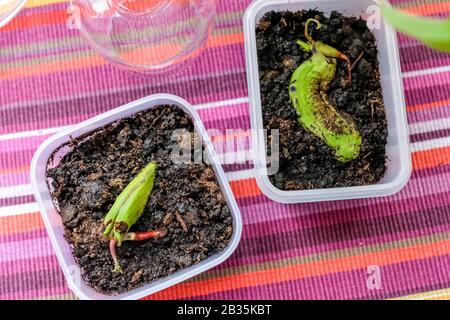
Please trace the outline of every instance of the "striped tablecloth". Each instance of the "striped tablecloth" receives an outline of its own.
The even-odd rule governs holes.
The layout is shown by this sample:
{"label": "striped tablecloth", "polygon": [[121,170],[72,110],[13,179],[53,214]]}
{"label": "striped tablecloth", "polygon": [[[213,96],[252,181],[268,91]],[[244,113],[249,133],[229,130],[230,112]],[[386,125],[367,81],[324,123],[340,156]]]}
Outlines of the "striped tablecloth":
{"label": "striped tablecloth", "polygon": [[[158,293],[150,298],[181,298],[222,299],[261,298],[274,299],[393,298],[397,297],[450,298],[450,156],[450,56],[434,52],[407,37],[400,37],[402,67],[413,151],[414,171],[408,186],[399,194],[387,198],[314,204],[284,205],[273,202],[262,195],[253,178],[250,164],[226,166],[226,170],[243,216],[244,224],[243,238],[235,254],[223,265],[192,280]],[[0,31],[0,299],[74,298],[66,284],[50,244],[29,185],[29,166],[33,153],[44,139],[63,128],[146,95],[161,92],[173,93],[184,97],[197,106],[206,127],[249,129],[249,118],[242,29],[242,13],[251,0],[220,0],[217,24],[206,51],[190,70],[173,79],[161,77],[139,77],[122,72],[107,64],[88,48],[77,31],[66,29],[68,1],[54,0],[31,0],[20,15]],[[424,15],[445,16],[450,12],[450,1],[396,1],[396,5]],[[368,268],[373,265],[380,266],[381,285],[380,289],[367,288]]]}

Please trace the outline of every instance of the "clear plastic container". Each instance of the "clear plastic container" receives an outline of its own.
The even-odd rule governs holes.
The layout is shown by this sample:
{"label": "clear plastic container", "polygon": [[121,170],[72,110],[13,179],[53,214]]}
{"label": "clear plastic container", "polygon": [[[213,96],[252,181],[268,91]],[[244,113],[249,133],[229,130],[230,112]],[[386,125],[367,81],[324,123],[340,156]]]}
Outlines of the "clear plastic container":
{"label": "clear plastic container", "polygon": [[[141,99],[105,113],[83,122],[59,133],[46,140],[39,148],[33,158],[31,165],[31,183],[46,228],[53,247],[69,286],[74,293],[81,299],[139,299],[193,277],[225,261],[235,250],[240,240],[242,231],[242,222],[240,212],[226,177],[216,153],[197,112],[189,103],[178,97],[166,94],[158,94]],[[101,294],[89,287],[80,276],[81,271],[72,254],[69,244],[64,237],[64,230],[62,220],[53,202],[47,184],[46,171],[49,160],[55,150],[69,141],[80,136],[105,125],[143,110],[156,106],[166,104],[178,106],[192,117],[197,132],[203,139],[208,158],[211,162],[217,178],[232,214],[233,220],[233,234],[229,246],[223,251],[206,259],[198,264],[181,270],[169,276],[123,294],[112,296]],[[52,162],[52,166],[58,161],[69,151],[69,147],[59,150]]]}
{"label": "clear plastic container", "polygon": [[74,21],[75,25],[93,48],[108,61],[128,70],[151,73],[160,73],[184,68],[193,56],[199,54],[206,44],[213,22],[215,11],[215,0],[71,0],[71,11],[78,17]]}
{"label": "clear plastic container", "polygon": [[17,15],[17,14],[25,4],[28,0],[0,0],[0,27],[1,27],[7,24],[11,19]]}
{"label": "clear plastic container", "polygon": [[285,10],[294,11],[317,9],[327,14],[337,11],[347,16],[362,16],[367,15],[367,9],[375,12],[379,9],[373,1],[367,0],[255,0],[247,9],[244,19],[244,31],[246,54],[248,84],[250,100],[252,136],[253,146],[252,146],[256,180],[263,193],[275,201],[283,203],[296,203],[364,198],[392,195],[400,190],[408,183],[412,169],[407,121],[396,34],[394,30],[381,19],[378,28],[373,29],[378,45],[382,87],[388,122],[388,142],[387,146],[388,166],[387,173],[379,183],[365,186],[295,191],[284,191],[277,188],[271,183],[267,176],[266,147],[263,131],[260,90],[255,27],[264,14],[272,10],[279,11]]}

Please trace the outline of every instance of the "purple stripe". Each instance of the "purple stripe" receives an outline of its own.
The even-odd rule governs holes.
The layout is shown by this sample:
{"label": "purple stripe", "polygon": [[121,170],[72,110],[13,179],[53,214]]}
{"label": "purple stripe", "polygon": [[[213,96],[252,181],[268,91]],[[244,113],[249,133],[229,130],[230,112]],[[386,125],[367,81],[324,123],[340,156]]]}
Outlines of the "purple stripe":
{"label": "purple stripe", "polygon": [[[359,269],[347,272],[336,273],[327,275],[255,287],[250,287],[216,293],[194,298],[201,299],[309,299],[353,299],[364,298],[379,299],[395,297],[399,291],[408,294],[423,292],[421,288],[425,287],[434,290],[446,288],[450,283],[450,273],[448,269],[450,262],[450,255],[445,255],[432,258],[405,262],[381,267],[381,280],[382,288],[378,290],[369,290],[367,286],[368,274],[366,269]],[[376,265],[377,261],[367,261],[367,266]],[[382,264],[383,260],[378,262]]]}
{"label": "purple stripe", "polygon": [[[409,106],[419,105],[439,101],[445,101],[450,99],[450,90],[448,90],[450,85],[450,81],[445,81],[447,82],[432,84],[434,85],[424,86],[425,82],[420,82],[421,84],[420,88],[412,90],[405,89],[405,93],[406,105]],[[415,78],[420,80],[420,77]],[[450,80],[450,77],[447,78]],[[406,83],[406,79],[404,82]]]}
{"label": "purple stripe", "polygon": [[14,293],[31,291],[38,289],[42,291],[55,288],[66,288],[65,278],[59,268],[54,269],[41,269],[35,272],[4,276],[0,276],[0,297],[10,296],[11,297]]}
{"label": "purple stripe", "polygon": [[0,167],[4,169],[19,167],[29,165],[35,150],[38,146],[36,146],[36,148],[26,150],[14,151],[10,151],[6,153],[1,152],[0,155]]}
{"label": "purple stripe", "polygon": [[[44,229],[38,229],[40,230],[36,230],[19,233],[12,234],[6,235],[0,235],[0,243],[16,242],[29,240],[41,238],[47,238],[47,231]],[[9,264],[12,262],[8,262],[5,264]]]}
{"label": "purple stripe", "polygon": [[238,171],[249,170],[253,168],[253,164],[247,162],[243,164],[238,164],[222,165],[223,168],[225,172],[233,172]]}
{"label": "purple stripe", "polygon": [[429,132],[418,134],[413,135],[410,137],[410,141],[414,143],[414,142],[418,142],[428,140],[436,139],[440,138],[447,137],[450,135],[450,129],[445,129],[441,130]]}
{"label": "purple stripe", "polygon": [[402,63],[402,71],[406,72],[410,71],[426,69],[430,68],[434,68],[442,66],[446,66],[450,64],[450,56],[445,53],[438,52],[422,45],[413,45],[415,46],[400,47],[400,55]]}
{"label": "purple stripe", "polygon": [[435,120],[443,118],[447,118],[450,117],[450,104],[441,107],[437,107],[425,109],[423,110],[408,112],[408,122],[411,123],[416,123],[424,121],[428,121]]}
{"label": "purple stripe", "polygon": [[[9,206],[22,204],[34,202],[34,196],[30,195],[26,195],[26,196],[15,197],[11,198],[6,198],[0,199],[0,207],[5,206]],[[0,238],[1,240],[1,235]]]}

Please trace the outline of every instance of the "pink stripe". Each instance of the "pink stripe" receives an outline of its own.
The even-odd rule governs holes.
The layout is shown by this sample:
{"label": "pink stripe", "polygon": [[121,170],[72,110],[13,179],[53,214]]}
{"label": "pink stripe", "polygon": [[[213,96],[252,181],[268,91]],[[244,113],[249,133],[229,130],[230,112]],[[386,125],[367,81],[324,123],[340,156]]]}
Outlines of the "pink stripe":
{"label": "pink stripe", "polygon": [[405,90],[409,91],[413,91],[419,89],[438,86],[436,85],[450,84],[450,72],[443,72],[434,74],[427,75],[423,75],[418,77],[406,78],[404,80],[404,86]]}
{"label": "pink stripe", "polygon": [[408,63],[402,63],[402,69],[404,72],[409,71],[420,70],[439,67],[444,66],[448,66],[450,63],[450,57],[448,54],[431,49],[424,46],[412,46],[408,47],[405,47],[400,50],[400,55],[401,61],[408,61]]}
{"label": "pink stripe", "polygon": [[21,151],[16,151],[18,152],[11,151],[8,153],[1,153],[0,156],[0,167],[3,169],[10,169],[29,165],[35,150],[35,149],[39,145],[36,145],[35,148]]}
{"label": "pink stripe", "polygon": [[[19,260],[21,259],[16,259],[9,261],[0,263],[0,276],[11,276],[15,274],[28,273],[32,273],[40,270],[47,269],[59,269],[59,264],[57,260],[55,255],[53,253],[49,256],[37,257],[32,257],[31,259]],[[12,243],[18,243],[17,242]]]}
{"label": "pink stripe", "polygon": [[10,174],[6,174],[0,175],[0,187],[10,187],[25,184],[29,184],[30,182],[30,174],[28,170],[27,171],[20,173]]}
{"label": "pink stripe", "polygon": [[203,109],[199,110],[198,112],[203,121],[210,121],[225,120],[229,118],[238,117],[247,117],[249,113],[249,103],[242,103],[240,104],[235,104],[217,108]]}
{"label": "pink stripe", "polygon": [[38,238],[30,240],[13,242],[9,243],[4,243],[0,244],[0,263],[13,261],[18,260],[24,260],[42,257],[48,257],[53,255],[53,250],[49,240],[46,236],[45,238]]}
{"label": "pink stripe", "polygon": [[450,117],[450,103],[448,104],[423,110],[416,111],[412,112],[408,112],[408,122],[411,123],[416,123],[424,121],[427,121],[444,118],[443,119]]}
{"label": "pink stripe", "polygon": [[[41,136],[26,137],[0,141],[0,147],[1,153],[5,153],[22,151],[33,150],[48,138],[51,135],[39,135]],[[0,159],[0,163],[2,163],[1,158]]]}

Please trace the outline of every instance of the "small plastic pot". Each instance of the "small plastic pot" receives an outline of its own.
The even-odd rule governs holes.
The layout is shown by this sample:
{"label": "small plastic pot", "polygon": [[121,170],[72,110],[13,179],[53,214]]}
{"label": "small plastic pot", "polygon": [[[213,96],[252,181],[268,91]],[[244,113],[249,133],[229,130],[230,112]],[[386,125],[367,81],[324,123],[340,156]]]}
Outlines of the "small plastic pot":
{"label": "small plastic pot", "polygon": [[394,194],[401,190],[408,182],[412,171],[412,166],[405,103],[402,83],[396,32],[381,19],[379,27],[373,30],[378,44],[382,88],[388,123],[387,164],[388,165],[386,174],[381,181],[375,184],[363,186],[295,191],[284,191],[277,188],[271,183],[268,177],[266,156],[267,152],[263,129],[263,125],[255,28],[260,20],[269,11],[296,11],[314,9],[329,14],[333,11],[337,11],[347,16],[356,16],[367,15],[368,9],[376,13],[378,8],[373,0],[255,0],[247,9],[244,18],[244,32],[251,120],[252,136],[252,149],[256,180],[263,193],[274,201],[285,203],[296,203],[340,200],[386,196]]}
{"label": "small plastic pot", "polygon": [[[224,262],[235,250],[240,240],[242,231],[242,222],[240,212],[222,167],[204,127],[196,110],[186,101],[176,96],[165,94],[157,94],[133,102],[90,119],[61,132],[47,139],[39,148],[33,158],[31,165],[31,180],[32,188],[40,209],[43,220],[56,255],[69,286],[76,296],[82,299],[139,299],[193,277]],[[52,161],[52,165],[61,160],[62,157],[70,151],[69,147],[65,146],[70,140],[81,136],[115,121],[141,111],[154,107],[159,105],[176,105],[192,118],[197,133],[202,137],[206,152],[231,212],[233,220],[233,233],[230,243],[226,249],[193,266],[178,271],[171,275],[120,295],[110,296],[99,293],[90,287],[81,277],[81,271],[72,254],[70,246],[64,237],[64,228],[62,220],[53,201],[47,183],[46,173],[50,157],[57,151]]]}

